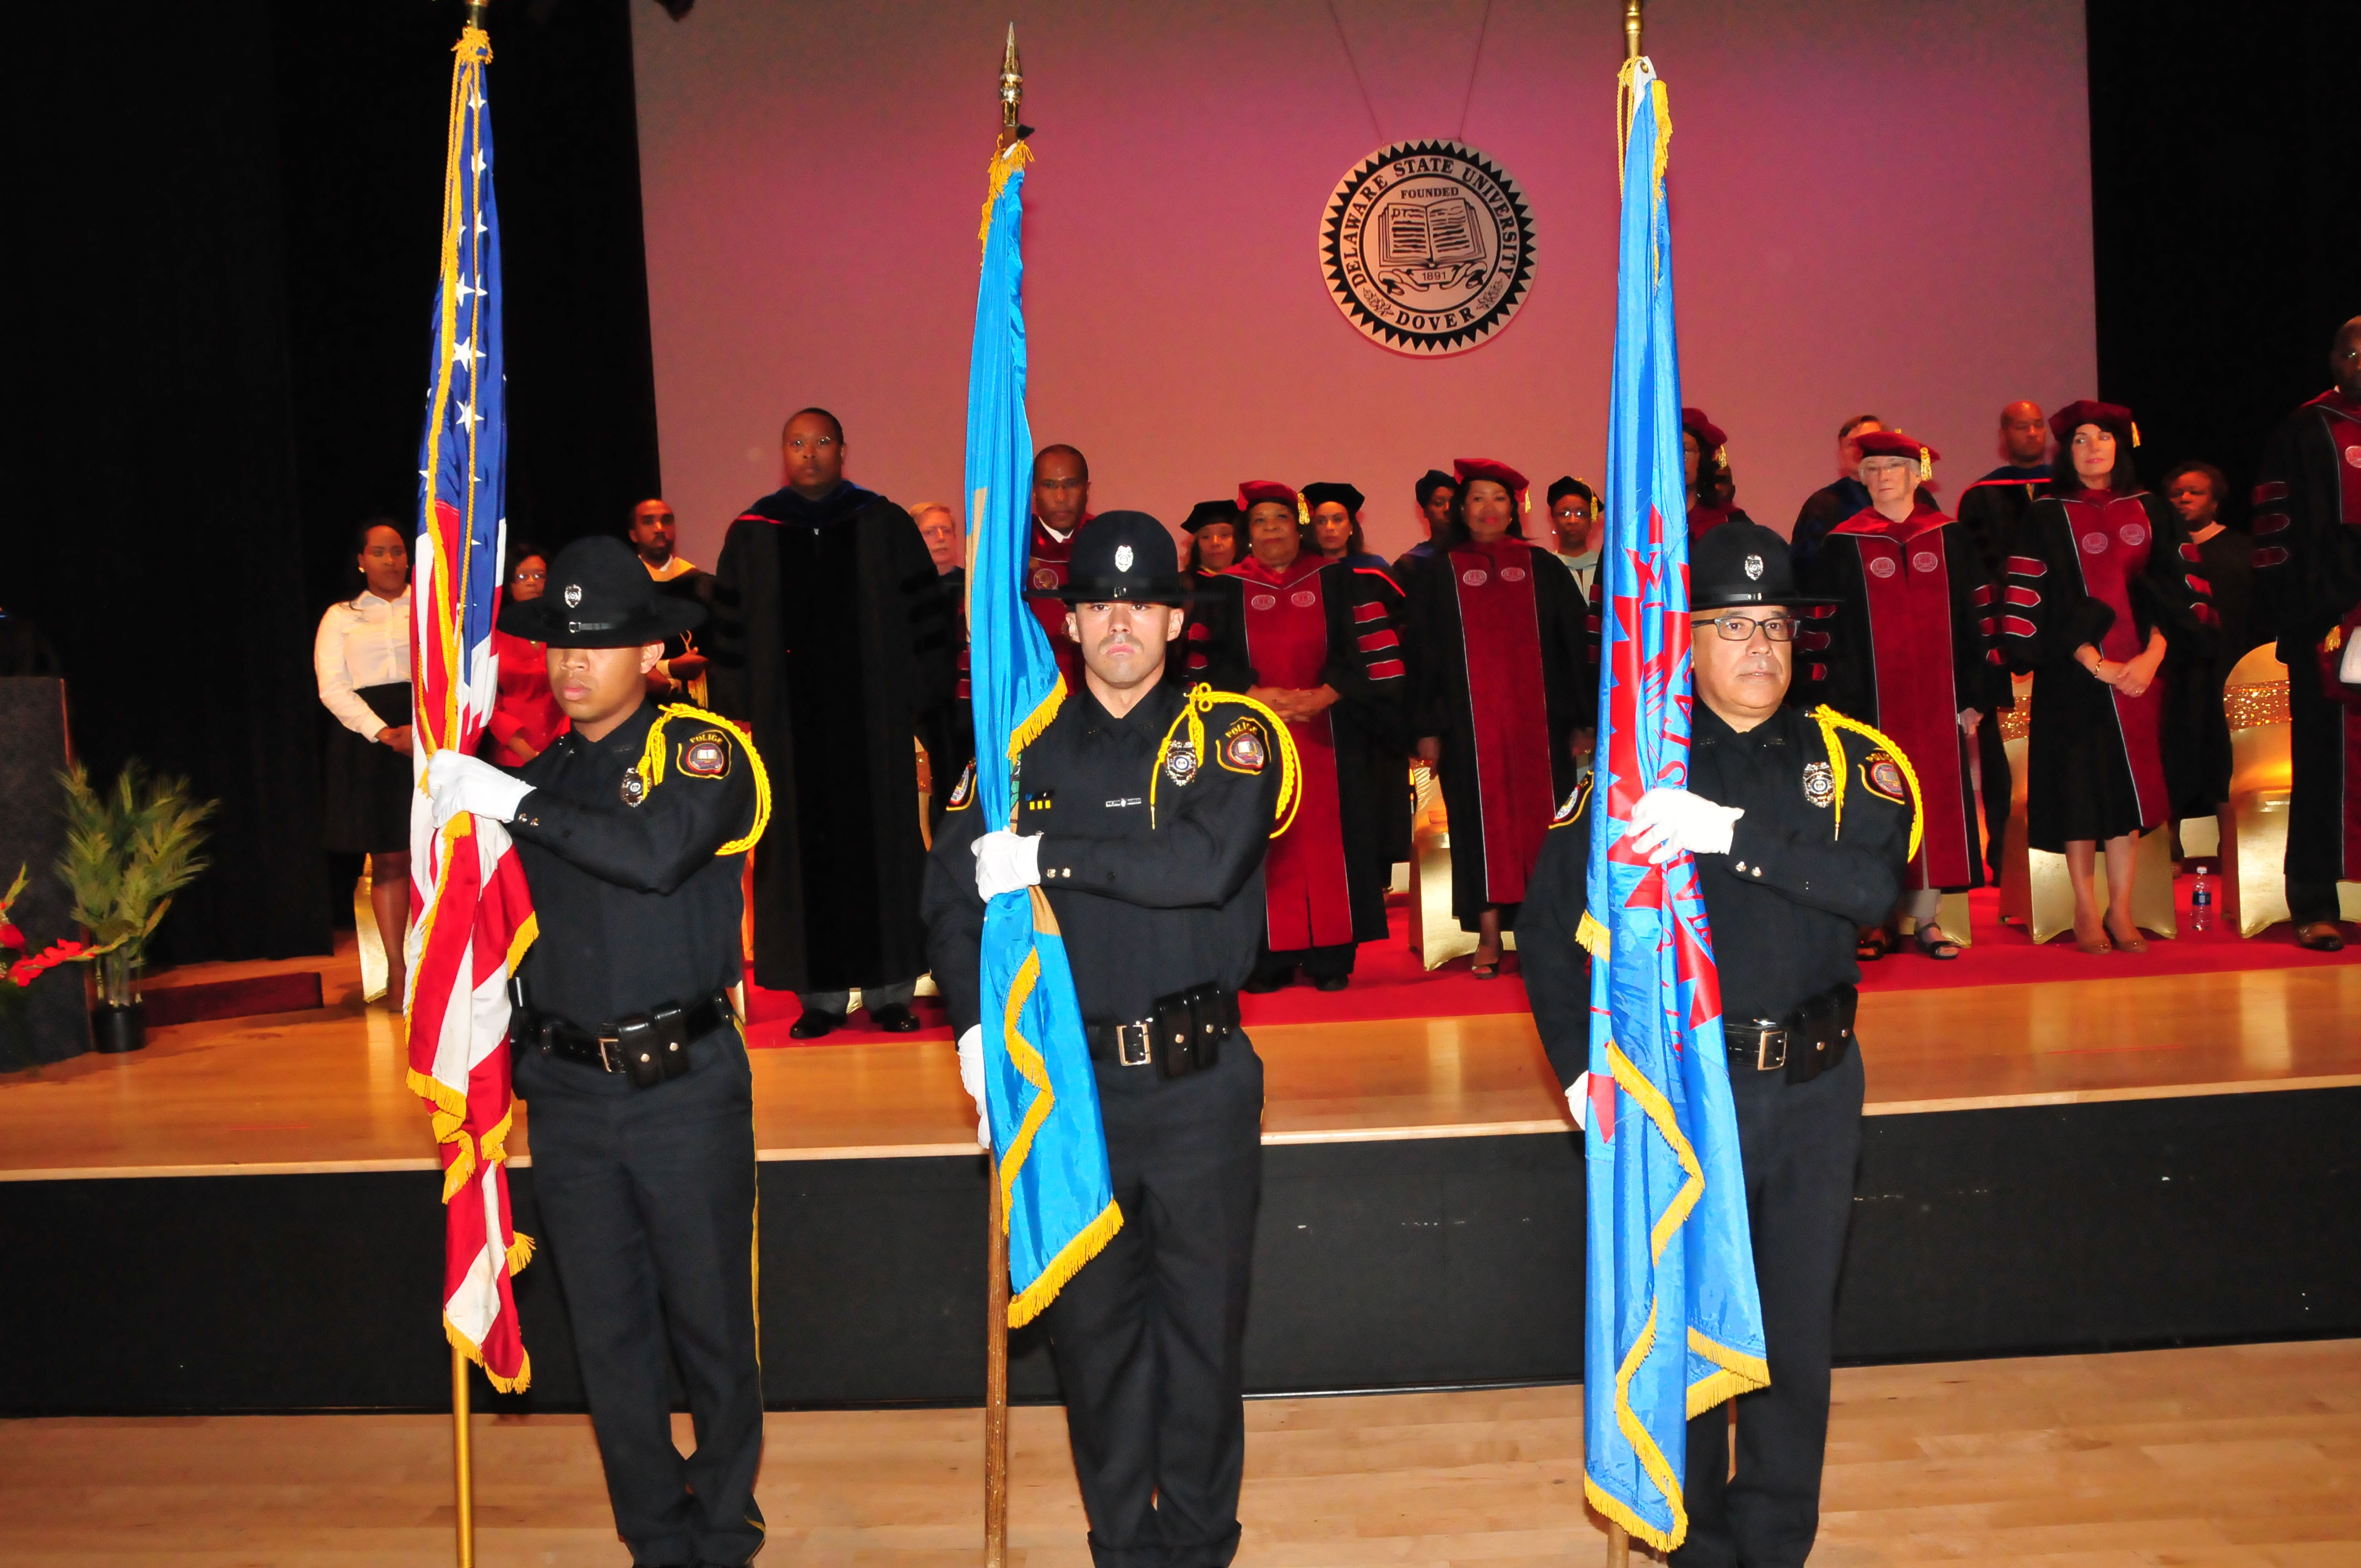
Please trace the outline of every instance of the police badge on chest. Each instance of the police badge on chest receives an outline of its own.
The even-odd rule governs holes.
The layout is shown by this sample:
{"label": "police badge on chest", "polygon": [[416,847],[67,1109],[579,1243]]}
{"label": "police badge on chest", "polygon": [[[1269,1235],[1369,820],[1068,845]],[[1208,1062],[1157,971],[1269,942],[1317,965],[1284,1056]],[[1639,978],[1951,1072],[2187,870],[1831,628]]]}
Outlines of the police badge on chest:
{"label": "police badge on chest", "polygon": [[1175,786],[1184,786],[1190,784],[1198,771],[1199,763],[1195,750],[1184,740],[1172,745],[1168,751],[1163,766],[1164,774]]}
{"label": "police badge on chest", "polygon": [[1803,772],[1803,792],[1807,802],[1817,807],[1827,808],[1833,805],[1836,794],[1836,784],[1832,766],[1824,760],[1807,762]]}
{"label": "police badge on chest", "polygon": [[636,807],[643,802],[647,792],[644,779],[639,772],[632,770],[623,773],[619,784],[619,797],[626,806]]}

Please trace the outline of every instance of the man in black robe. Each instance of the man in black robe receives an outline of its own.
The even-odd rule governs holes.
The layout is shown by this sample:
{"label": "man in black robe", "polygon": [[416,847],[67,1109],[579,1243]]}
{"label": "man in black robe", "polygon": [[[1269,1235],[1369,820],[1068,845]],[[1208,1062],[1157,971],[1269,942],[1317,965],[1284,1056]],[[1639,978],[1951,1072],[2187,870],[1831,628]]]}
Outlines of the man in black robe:
{"label": "man in black robe", "polygon": [[[1961,491],[1956,510],[1957,525],[1972,543],[1993,591],[1981,605],[1983,635],[1997,639],[2000,607],[1997,601],[2008,555],[2014,553],[2026,514],[2035,501],[2051,493],[2052,466],[2045,459],[2050,437],[2043,410],[2026,400],[2006,404],[1999,418],[2001,451],[2009,460]],[[1993,667],[1988,696],[1993,722],[1980,725],[1976,735],[1977,770],[1986,831],[1986,865],[1993,882],[1999,882],[2014,784],[1999,716],[2013,711],[2015,700],[2013,682],[2004,665]]]}
{"label": "man in black robe", "polygon": [[956,687],[953,700],[938,707],[920,728],[919,738],[928,753],[930,826],[938,826],[974,753],[966,617],[965,542],[956,511],[945,502],[925,502],[911,512],[938,575],[937,585],[944,602],[955,649]]}
{"label": "man in black robe", "polygon": [[1394,579],[1408,592],[1409,578],[1448,549],[1451,518],[1457,493],[1457,481],[1452,474],[1431,468],[1415,483],[1414,497],[1425,536],[1394,562]]}
{"label": "man in black robe", "polygon": [[2339,883],[2361,882],[2361,316],[2340,327],[2331,350],[2332,389],[2297,409],[2271,437],[2254,493],[2257,606],[2289,670],[2292,771],[2286,856],[2287,898],[2301,944],[2319,951],[2342,949]]}
{"label": "man in black robe", "polygon": [[1822,539],[1835,526],[1853,517],[1870,506],[1869,493],[1858,477],[1862,455],[1855,437],[1885,429],[1879,415],[1869,413],[1853,416],[1840,426],[1837,441],[1839,477],[1835,481],[1812,494],[1802,506],[1790,534],[1791,558],[1799,576],[1807,576],[1815,566]]}
{"label": "man in black robe", "polygon": [[930,724],[953,690],[955,640],[936,570],[917,526],[899,506],[845,479],[843,427],[825,410],[805,409],[788,420],[782,439],[787,486],[755,503],[730,525],[716,571],[708,682],[714,708],[749,728],[770,772],[775,809],[753,859],[754,980],[759,986],[797,992],[805,1012],[791,1032],[799,1039],[821,1036],[843,1024],[851,989],[858,987],[874,1025],[899,1033],[918,1026],[907,1003],[927,959],[919,902],[924,860],[913,735]]}

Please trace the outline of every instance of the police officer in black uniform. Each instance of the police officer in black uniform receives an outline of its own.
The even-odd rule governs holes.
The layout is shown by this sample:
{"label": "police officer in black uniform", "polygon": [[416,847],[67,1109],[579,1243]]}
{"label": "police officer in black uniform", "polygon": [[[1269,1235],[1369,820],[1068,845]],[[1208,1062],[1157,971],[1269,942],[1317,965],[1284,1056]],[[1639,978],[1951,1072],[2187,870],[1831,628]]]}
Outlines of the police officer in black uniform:
{"label": "police officer in black uniform", "polygon": [[[1263,1066],[1235,1020],[1235,992],[1252,970],[1264,924],[1262,864],[1288,761],[1283,729],[1257,703],[1163,681],[1168,647],[1180,648],[1185,595],[1170,535],[1147,514],[1111,511],[1076,532],[1063,598],[1086,675],[1046,729],[1021,752],[1014,829],[987,833],[963,785],[935,841],[924,894],[934,973],[971,1063],[978,1055],[978,948],[987,897],[1009,888],[1040,885],[1059,922],[1088,1033],[1121,1228],[1043,1314],[1064,1396],[1094,1562],[1126,1568],[1221,1568],[1235,1554],[1244,1445],[1241,1349],[1259,1186]],[[1212,1048],[1169,1054],[1164,1025],[1181,1016],[1212,1028]],[[972,1091],[982,1072],[962,1063]]]}
{"label": "police officer in black uniform", "polygon": [[[1890,911],[1916,840],[1916,794],[1906,760],[1882,734],[1830,712],[1784,707],[1798,609],[1827,602],[1797,594],[1785,543],[1763,526],[1735,520],[1694,540],[1691,565],[1695,701],[1687,789],[1650,791],[1635,807],[1631,846],[1659,862],[1682,850],[1697,855],[1719,978],[1772,1384],[1737,1399],[1738,1473],[1730,1480],[1726,1411],[1719,1406],[1688,1423],[1685,1491],[1690,1530],[1670,1561],[1683,1568],[1773,1568],[1805,1563],[1815,1538],[1828,1410],[1834,1299],[1852,1201],[1863,1102],[1863,1068],[1852,1034],[1857,981],[1855,930]],[[1591,803],[1587,779],[1552,824],[1519,925],[1519,945],[1534,1017],[1578,1123],[1586,1114],[1590,1018],[1587,959],[1575,936],[1586,905]]]}
{"label": "police officer in black uniform", "polygon": [[[574,726],[516,776],[446,750],[428,768],[438,817],[461,809],[510,825],[532,894],[539,934],[520,965],[511,1036],[515,1088],[530,1103],[533,1189],[566,1300],[618,1530],[638,1565],[741,1564],[763,1544],[763,1519],[752,1497],[763,1437],[752,1257],[756,1201],[750,1062],[727,992],[741,977],[741,861],[768,812],[768,789],[758,755],[726,721],[690,707],[649,704],[644,681],[667,640],[703,620],[701,603],[663,594],[621,541],[589,537],[557,554],[543,598],[507,606],[502,629],[547,644],[552,690]],[[684,1461],[671,1437],[670,1367],[676,1363],[695,1421],[697,1451]]]}

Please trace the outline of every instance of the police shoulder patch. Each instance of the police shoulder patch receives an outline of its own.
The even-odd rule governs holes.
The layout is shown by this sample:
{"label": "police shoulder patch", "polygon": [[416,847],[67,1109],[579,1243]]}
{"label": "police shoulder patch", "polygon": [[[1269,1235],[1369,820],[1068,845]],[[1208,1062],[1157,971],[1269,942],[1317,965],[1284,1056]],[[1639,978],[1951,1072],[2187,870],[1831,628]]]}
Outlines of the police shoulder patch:
{"label": "police shoulder patch", "polygon": [[678,772],[687,776],[712,779],[727,777],[731,764],[731,747],[728,737],[720,729],[708,728],[698,731],[680,743],[675,756]]}
{"label": "police shoulder patch", "polygon": [[972,758],[966,765],[951,792],[947,804],[947,809],[954,811],[963,809],[972,805],[974,797],[975,762]]}
{"label": "police shoulder patch", "polygon": [[1899,805],[1908,805],[1907,788],[1901,767],[1891,752],[1880,747],[1868,752],[1861,763],[1861,774],[1864,784],[1871,792]]}
{"label": "police shoulder patch", "polygon": [[1590,795],[1596,774],[1592,773],[1585,776],[1559,807],[1551,823],[1552,829],[1573,824],[1582,817],[1585,806]]}
{"label": "police shoulder patch", "polygon": [[1268,735],[1262,724],[1253,717],[1241,717],[1232,723],[1225,731],[1218,751],[1219,759],[1223,766],[1233,772],[1251,775],[1258,775],[1268,762],[1269,750]]}

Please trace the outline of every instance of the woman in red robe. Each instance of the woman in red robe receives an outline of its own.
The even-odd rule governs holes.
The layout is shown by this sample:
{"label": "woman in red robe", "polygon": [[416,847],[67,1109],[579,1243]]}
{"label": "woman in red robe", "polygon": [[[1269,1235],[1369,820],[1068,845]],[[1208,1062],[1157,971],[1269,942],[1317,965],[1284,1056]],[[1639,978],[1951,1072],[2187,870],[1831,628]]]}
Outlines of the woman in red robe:
{"label": "woman in red robe", "polygon": [[1592,722],[1597,676],[1585,653],[1587,609],[1565,564],[1520,537],[1528,481],[1514,469],[1489,459],[1460,459],[1455,465],[1458,481],[1443,570],[1422,570],[1411,587],[1410,618],[1419,655],[1414,710],[1418,754],[1437,766],[1451,827],[1454,911],[1464,927],[1480,935],[1473,971],[1480,979],[1498,974],[1503,931],[1510,929],[1554,812],[1576,782],[1575,735]]}
{"label": "woman in red robe", "polygon": [[[2059,411],[2049,421],[2059,447],[2052,495],[2032,503],[2008,556],[1999,629],[2001,647],[2014,667],[2034,673],[2028,739],[2028,840],[2033,848],[2065,854],[2073,888],[2076,943],[2086,953],[2146,950],[2130,916],[2135,837],[2164,823],[2170,806],[2159,741],[2165,703],[2158,674],[2170,643],[2187,639],[2193,652],[2209,653],[2214,619],[2208,586],[2184,557],[2187,532],[2170,507],[2141,487],[2131,457],[2137,435],[2128,409],[2083,400]],[[2092,884],[2096,850],[2103,843],[2108,858],[2109,909],[2103,924]]]}
{"label": "woman in red robe", "polygon": [[1900,913],[1916,920],[1915,943],[1929,959],[1957,959],[1961,948],[1936,922],[1940,895],[1983,885],[1966,740],[1991,715],[1990,675],[1998,656],[1984,631],[1993,594],[1973,541],[1920,489],[1939,454],[1905,433],[1884,431],[1857,436],[1862,460],[1860,474],[1872,504],[1828,531],[1815,564],[1816,590],[1838,602],[1834,617],[1814,621],[1797,638],[1805,682],[1835,710],[1885,732],[1915,767],[1924,825],[1920,852],[1905,872]]}
{"label": "woman in red robe", "polygon": [[1349,981],[1358,943],[1385,937],[1384,879],[1378,866],[1383,814],[1370,772],[1352,747],[1359,733],[1393,733],[1407,681],[1399,639],[1386,603],[1399,594],[1383,570],[1333,563],[1305,545],[1309,526],[1297,491],[1271,481],[1250,481],[1239,488],[1250,553],[1229,574],[1239,588],[1240,650],[1252,673],[1247,693],[1287,722],[1301,762],[1301,793],[1291,825],[1270,845],[1264,869],[1267,901],[1266,947],[1245,990],[1268,992],[1287,983],[1298,969],[1322,991],[1342,991]]}
{"label": "woman in red robe", "polygon": [[[556,705],[548,681],[545,645],[495,629],[491,637],[499,689],[480,750],[487,760],[513,771],[534,759],[559,735],[570,729],[570,721]],[[547,575],[546,557],[538,546],[518,541],[511,549],[512,563],[503,589],[509,601],[519,602],[541,598]]]}

